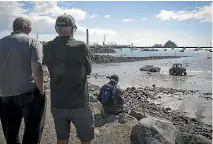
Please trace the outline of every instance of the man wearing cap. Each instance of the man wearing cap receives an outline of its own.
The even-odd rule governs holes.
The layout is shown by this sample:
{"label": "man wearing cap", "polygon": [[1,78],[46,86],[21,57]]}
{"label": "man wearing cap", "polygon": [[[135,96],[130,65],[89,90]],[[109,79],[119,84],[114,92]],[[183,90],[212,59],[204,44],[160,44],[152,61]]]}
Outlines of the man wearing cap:
{"label": "man wearing cap", "polygon": [[21,17],[17,17],[13,22],[13,32],[9,35],[0,39],[0,105],[1,121],[5,138],[7,144],[20,144],[19,139],[19,130],[21,122],[22,117],[24,117],[25,125],[24,135],[23,137],[22,144],[36,144],[40,143],[41,134],[43,129],[45,112],[45,99],[43,87],[43,81],[42,58],[42,45],[38,40],[33,38],[28,35],[31,31],[31,23],[28,19]]}
{"label": "man wearing cap", "polygon": [[94,138],[94,119],[91,108],[89,102],[89,96],[88,89],[87,76],[91,74],[91,69],[92,67],[88,47],[84,42],[75,40],[73,37],[73,35],[77,27],[74,18],[69,15],[65,14],[60,16],[56,19],[55,29],[58,34],[56,38],[48,42],[43,46],[44,62],[47,66],[50,76],[51,103],[51,110],[54,120],[57,137],[57,144],[68,144],[71,122],[75,125],[77,131],[77,135],[80,140],[82,144],[91,144],[91,142]]}
{"label": "man wearing cap", "polygon": [[119,114],[121,111],[122,113],[124,102],[123,98],[120,96],[124,93],[122,89],[118,87],[119,77],[116,75],[111,75],[111,76],[106,78],[110,79],[109,83],[104,85],[104,87],[103,85],[99,94],[98,100],[101,102],[102,100],[101,101],[102,97],[101,99],[102,96],[101,96],[104,91],[102,93],[102,89],[107,85],[111,86],[115,88],[115,93],[113,95],[113,99],[110,101],[111,102],[106,104],[102,103],[102,105],[103,109],[106,114]]}

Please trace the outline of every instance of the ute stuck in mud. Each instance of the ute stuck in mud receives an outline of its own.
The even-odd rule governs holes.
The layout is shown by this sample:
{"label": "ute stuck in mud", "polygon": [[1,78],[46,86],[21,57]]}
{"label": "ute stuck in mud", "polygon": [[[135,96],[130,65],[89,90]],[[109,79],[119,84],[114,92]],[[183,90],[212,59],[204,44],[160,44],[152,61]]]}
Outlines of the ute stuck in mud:
{"label": "ute stuck in mud", "polygon": [[140,67],[140,71],[144,71],[153,72],[160,72],[161,68],[157,67],[155,67],[152,65],[147,65],[145,66],[141,68]]}

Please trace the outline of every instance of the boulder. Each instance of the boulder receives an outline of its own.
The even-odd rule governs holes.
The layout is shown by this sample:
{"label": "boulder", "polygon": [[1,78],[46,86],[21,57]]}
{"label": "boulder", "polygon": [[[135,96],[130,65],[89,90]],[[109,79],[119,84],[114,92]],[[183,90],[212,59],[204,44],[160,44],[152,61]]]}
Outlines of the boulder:
{"label": "boulder", "polygon": [[177,137],[176,140],[175,144],[211,144],[211,140],[206,138],[206,137],[200,135],[196,135],[183,132],[180,132]]}
{"label": "boulder", "polygon": [[172,123],[165,120],[162,120],[151,117],[147,117],[149,118],[144,118],[140,120],[138,124],[135,125],[132,129],[131,135],[130,138],[132,144],[175,144],[175,141],[178,131],[174,125]]}

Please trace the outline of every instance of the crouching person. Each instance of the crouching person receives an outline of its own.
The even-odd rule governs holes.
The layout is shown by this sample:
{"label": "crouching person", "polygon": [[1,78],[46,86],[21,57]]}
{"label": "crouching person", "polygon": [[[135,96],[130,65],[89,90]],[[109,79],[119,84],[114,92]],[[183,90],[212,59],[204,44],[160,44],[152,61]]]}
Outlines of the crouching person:
{"label": "crouching person", "polygon": [[116,115],[122,112],[123,112],[123,108],[124,102],[123,98],[120,96],[123,94],[123,90],[118,87],[119,77],[117,75],[113,75],[107,78],[111,79],[110,80],[109,83],[106,84],[102,86],[102,87],[99,94],[98,99],[102,105],[104,112],[105,113],[110,115],[112,114]]}

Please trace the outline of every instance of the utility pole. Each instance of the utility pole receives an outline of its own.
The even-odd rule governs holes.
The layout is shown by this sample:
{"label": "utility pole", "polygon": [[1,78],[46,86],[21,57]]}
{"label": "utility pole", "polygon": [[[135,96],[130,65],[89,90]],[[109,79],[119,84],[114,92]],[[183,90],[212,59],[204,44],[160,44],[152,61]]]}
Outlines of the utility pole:
{"label": "utility pole", "polygon": [[86,29],[86,42],[89,47],[89,31],[90,30]]}
{"label": "utility pole", "polygon": [[104,37],[103,46],[105,46],[105,34]]}
{"label": "utility pole", "polygon": [[38,31],[36,35],[37,41],[38,39]]}

